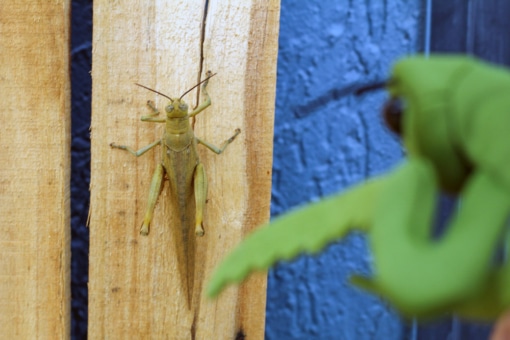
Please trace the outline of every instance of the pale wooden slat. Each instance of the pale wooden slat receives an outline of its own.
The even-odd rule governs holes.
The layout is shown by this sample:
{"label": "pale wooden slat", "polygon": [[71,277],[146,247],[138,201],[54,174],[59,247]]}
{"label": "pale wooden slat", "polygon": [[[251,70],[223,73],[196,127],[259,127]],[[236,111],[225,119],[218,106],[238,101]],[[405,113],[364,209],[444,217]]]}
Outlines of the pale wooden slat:
{"label": "pale wooden slat", "polygon": [[1,1],[0,6],[0,100],[2,107],[2,130],[0,134],[0,213],[2,217],[0,247],[0,334],[3,339],[67,339],[70,335],[70,222],[69,216],[70,144],[69,16],[70,4],[67,0],[55,1],[38,0],[34,1]]}
{"label": "pale wooden slat", "polygon": [[[159,138],[163,130],[163,125],[139,122],[140,116],[147,113],[146,100],[151,98],[161,109],[166,103],[166,99],[134,86],[135,81],[174,97],[179,96],[209,70],[219,73],[210,82],[208,89],[212,99],[212,106],[196,117],[195,129],[196,135],[218,146],[238,128],[243,132],[219,157],[199,145],[200,157],[206,168],[209,184],[209,194],[205,222],[206,236],[197,240],[194,296],[198,296],[213,269],[231,248],[249,231],[269,218],[276,65],[279,10],[279,1],[209,1],[204,40],[201,40],[204,1],[174,1],[170,4],[154,1],[117,1],[95,0],[94,5],[93,88],[91,213],[90,219],[89,338],[104,338],[235,339],[241,332],[249,339],[262,339],[264,334],[265,292],[265,276],[261,275],[252,279],[240,289],[230,288],[218,300],[209,301],[202,297],[188,309],[187,300],[179,278],[177,233],[178,225],[167,184],[159,200],[149,236],[139,236],[139,229],[143,216],[153,169],[160,156],[160,150],[156,149],[137,159],[127,153],[109,148],[111,141],[139,148]],[[184,97],[189,102],[196,103],[197,91]]]}

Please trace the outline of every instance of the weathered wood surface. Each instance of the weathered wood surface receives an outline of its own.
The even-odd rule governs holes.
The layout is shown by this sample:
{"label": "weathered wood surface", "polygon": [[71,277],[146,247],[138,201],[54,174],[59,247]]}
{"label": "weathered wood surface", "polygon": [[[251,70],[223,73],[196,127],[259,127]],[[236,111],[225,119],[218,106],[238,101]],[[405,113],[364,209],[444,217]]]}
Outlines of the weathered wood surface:
{"label": "weathered wood surface", "polygon": [[[263,339],[264,331],[266,275],[258,275],[239,288],[232,287],[217,300],[207,300],[202,293],[205,283],[215,266],[246,233],[269,218],[277,45],[279,17],[279,1],[210,1],[205,12],[205,1],[174,1],[171,6],[157,1],[117,1],[96,0],[94,4],[92,136],[89,303],[89,338],[94,339],[110,338],[197,339],[234,339],[242,334],[248,339]],[[207,69],[218,73],[209,83],[208,90],[213,104],[195,119],[195,134],[217,146],[239,128],[243,131],[222,155],[217,155],[199,145],[199,153],[209,180],[209,193],[204,225],[206,234],[197,240],[193,307],[188,309],[186,295],[179,280],[176,231],[179,221],[169,199],[170,194],[167,182],[157,204],[149,236],[140,236],[139,230],[145,210],[152,173],[161,153],[159,147],[138,158],[108,146],[112,142],[140,148],[161,137],[165,125],[140,122],[140,116],[148,113],[145,103],[150,98],[160,108],[167,104],[165,98],[135,86],[135,81],[175,98],[202,79]],[[183,98],[194,105],[199,97],[195,90]]]}
{"label": "weathered wood surface", "polygon": [[0,1],[0,101],[2,105],[2,130],[0,134],[0,215],[2,219],[0,226],[0,332],[2,339],[68,339],[70,335],[70,217],[69,195],[70,171],[70,90],[69,67],[69,20],[70,2],[66,0],[55,1],[38,0],[34,1]]}

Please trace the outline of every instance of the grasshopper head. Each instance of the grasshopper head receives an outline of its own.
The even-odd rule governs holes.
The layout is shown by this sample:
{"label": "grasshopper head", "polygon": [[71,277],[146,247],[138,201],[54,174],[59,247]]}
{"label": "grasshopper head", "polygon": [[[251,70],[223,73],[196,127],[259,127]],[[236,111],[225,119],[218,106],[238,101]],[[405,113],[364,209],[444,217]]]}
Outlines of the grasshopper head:
{"label": "grasshopper head", "polygon": [[188,114],[188,106],[184,101],[179,98],[175,98],[171,100],[165,108],[165,110],[168,118],[183,118],[187,116]]}

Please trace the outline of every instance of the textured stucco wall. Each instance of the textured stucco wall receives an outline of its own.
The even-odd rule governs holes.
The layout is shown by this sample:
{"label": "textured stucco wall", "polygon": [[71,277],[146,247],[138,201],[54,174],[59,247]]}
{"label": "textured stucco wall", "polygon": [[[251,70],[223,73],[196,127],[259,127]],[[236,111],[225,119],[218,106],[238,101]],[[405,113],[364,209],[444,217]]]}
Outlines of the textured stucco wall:
{"label": "textured stucco wall", "polygon": [[[275,131],[272,215],[276,216],[293,207],[337,191],[390,168],[402,157],[401,145],[381,124],[380,111],[385,95],[383,91],[357,98],[347,93],[353,86],[383,79],[387,76],[391,65],[398,57],[414,53],[421,48],[422,14],[422,2],[417,0],[358,1],[344,0],[297,1],[283,0],[281,12]],[[303,256],[293,263],[278,265],[269,275],[267,302],[266,339],[402,339],[403,326],[399,318],[378,299],[347,284],[348,276],[354,273],[368,273],[369,261],[363,236],[356,235],[330,247],[318,257]]]}

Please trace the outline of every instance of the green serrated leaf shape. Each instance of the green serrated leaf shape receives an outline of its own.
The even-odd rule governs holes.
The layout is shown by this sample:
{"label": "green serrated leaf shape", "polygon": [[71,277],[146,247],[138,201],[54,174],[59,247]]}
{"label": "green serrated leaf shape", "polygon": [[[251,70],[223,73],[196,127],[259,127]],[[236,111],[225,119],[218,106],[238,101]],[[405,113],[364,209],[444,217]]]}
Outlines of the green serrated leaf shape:
{"label": "green serrated leaf shape", "polygon": [[366,231],[371,223],[377,199],[382,188],[387,178],[382,177],[369,180],[340,194],[334,195],[318,202],[305,206],[276,219],[271,223],[262,227],[251,234],[222,262],[214,273],[207,288],[207,296],[216,297],[227,285],[240,282],[253,272],[266,270],[280,260],[290,260],[303,253],[317,253],[327,245],[341,238],[354,229]]}

